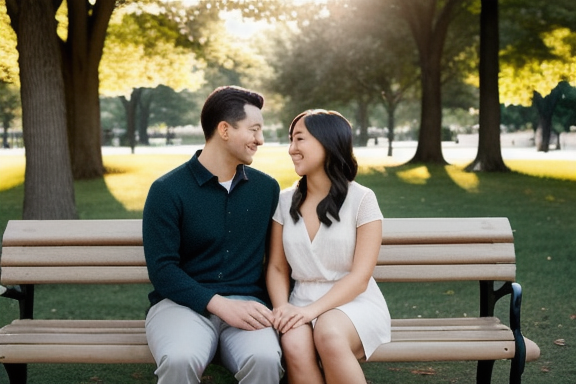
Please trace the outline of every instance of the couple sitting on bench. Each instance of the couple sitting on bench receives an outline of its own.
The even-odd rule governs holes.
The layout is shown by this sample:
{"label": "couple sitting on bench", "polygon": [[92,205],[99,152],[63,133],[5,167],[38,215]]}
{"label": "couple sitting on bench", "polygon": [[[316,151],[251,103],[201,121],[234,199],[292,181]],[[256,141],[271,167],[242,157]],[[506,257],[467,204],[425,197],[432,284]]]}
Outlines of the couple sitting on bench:
{"label": "couple sitting on bench", "polygon": [[[262,96],[234,86],[215,89],[206,101],[200,117],[207,144],[187,162],[154,182],[149,192],[143,215],[143,243],[149,275],[155,290],[149,296],[152,306],[146,318],[146,332],[149,346],[156,363],[159,383],[197,383],[219,347],[221,362],[242,383],[264,384],[278,383],[283,374],[279,333],[290,383],[358,383],[365,379],[358,359],[369,358],[379,345],[390,340],[390,316],[383,296],[372,275],[379,253],[382,237],[382,217],[374,192],[354,182],[357,166],[352,150],[352,127],[339,113],[320,110],[302,113],[291,123],[289,152],[300,180],[297,186],[280,193],[278,183],[269,176],[248,167],[258,147],[263,144]],[[262,266],[268,241],[270,236],[270,250],[266,272]],[[264,275],[273,310],[267,306],[267,295],[263,285]],[[290,295],[290,277],[296,281]]]}

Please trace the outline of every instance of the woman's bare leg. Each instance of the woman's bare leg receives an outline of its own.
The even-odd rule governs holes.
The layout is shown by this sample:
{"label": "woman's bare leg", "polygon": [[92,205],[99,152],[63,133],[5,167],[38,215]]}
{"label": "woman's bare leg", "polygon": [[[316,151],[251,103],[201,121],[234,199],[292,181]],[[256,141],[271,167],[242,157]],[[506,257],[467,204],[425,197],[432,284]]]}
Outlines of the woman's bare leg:
{"label": "woman's bare leg", "polygon": [[323,384],[324,380],[318,364],[318,359],[314,344],[313,335],[311,326],[308,324],[290,330],[281,336],[281,344],[286,363],[289,384]]}
{"label": "woman's bare leg", "polygon": [[347,315],[343,312],[337,309],[333,309],[321,315],[316,322],[314,330],[314,342],[321,359],[325,378],[327,384],[337,384],[341,383],[350,384],[366,384],[366,380],[362,369],[358,360],[364,356],[362,344],[358,334],[353,324]]}

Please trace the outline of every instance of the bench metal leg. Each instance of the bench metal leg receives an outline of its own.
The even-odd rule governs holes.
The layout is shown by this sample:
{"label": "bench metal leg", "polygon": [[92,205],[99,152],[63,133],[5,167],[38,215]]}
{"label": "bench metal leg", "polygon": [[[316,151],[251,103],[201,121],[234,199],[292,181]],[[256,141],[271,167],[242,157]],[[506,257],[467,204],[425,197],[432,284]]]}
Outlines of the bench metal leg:
{"label": "bench metal leg", "polygon": [[491,384],[492,373],[495,361],[493,360],[482,360],[478,362],[477,369],[477,373],[476,384]]}
{"label": "bench metal leg", "polygon": [[10,384],[26,384],[27,380],[27,364],[3,364],[8,376]]}

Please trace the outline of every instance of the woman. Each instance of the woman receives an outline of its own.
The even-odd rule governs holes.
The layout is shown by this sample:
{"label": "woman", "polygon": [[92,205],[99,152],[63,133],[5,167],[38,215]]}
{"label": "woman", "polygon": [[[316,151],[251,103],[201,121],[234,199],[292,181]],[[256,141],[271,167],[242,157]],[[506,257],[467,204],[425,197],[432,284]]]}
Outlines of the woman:
{"label": "woman", "polygon": [[[272,227],[270,257],[267,274],[267,286],[274,309],[274,326],[281,334],[281,341],[290,383],[367,383],[358,360],[368,359],[380,343],[390,342],[390,317],[384,297],[372,276],[380,248],[382,232],[382,217],[374,192],[354,181],[358,167],[352,149],[352,130],[348,121],[337,112],[320,110],[303,112],[294,119],[289,129],[290,143],[289,152],[300,180],[296,186],[282,191]],[[290,291],[290,276],[295,281],[294,289]]]}

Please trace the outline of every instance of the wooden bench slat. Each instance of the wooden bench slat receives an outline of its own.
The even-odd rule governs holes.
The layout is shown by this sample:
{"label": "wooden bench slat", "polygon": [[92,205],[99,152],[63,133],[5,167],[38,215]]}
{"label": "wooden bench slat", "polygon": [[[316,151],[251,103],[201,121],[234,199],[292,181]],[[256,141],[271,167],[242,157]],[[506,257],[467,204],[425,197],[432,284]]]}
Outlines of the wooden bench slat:
{"label": "wooden bench slat", "polygon": [[25,284],[53,284],[57,283],[68,284],[98,284],[141,283],[149,283],[147,268],[139,266],[119,266],[115,267],[107,266],[103,266],[85,267],[80,266],[76,267],[2,267],[2,283],[6,285]]}
{"label": "wooden bench slat", "polygon": [[60,246],[50,247],[41,246],[37,247],[2,247],[2,266],[94,266],[98,265],[121,266],[145,266],[146,264],[142,246],[70,246],[64,247]]}
{"label": "wooden bench slat", "polygon": [[[31,266],[54,265],[68,266],[95,265],[146,265],[142,246],[57,246],[51,247],[39,246],[37,247],[3,247],[2,260],[2,266]],[[479,244],[448,244],[386,245],[381,247],[378,260],[379,265],[407,264],[480,263],[515,263],[514,245],[510,243],[481,243]]]}
{"label": "wooden bench slat", "polygon": [[[125,363],[147,363],[154,364],[154,360],[147,346],[141,345],[41,345],[37,346],[23,345],[0,345],[0,363],[19,363],[23,361],[30,363],[100,363],[104,364]],[[515,352],[515,347],[513,342],[494,341],[496,342],[447,342],[443,343],[417,342],[393,342],[381,345],[372,356],[370,361],[406,362],[421,361],[483,360],[500,359],[509,359],[513,357]],[[539,356],[538,347],[530,339],[525,339],[527,346],[527,361],[535,361]]]}
{"label": "wooden bench slat", "polygon": [[452,318],[408,318],[402,319],[396,318],[391,320],[392,327],[424,327],[428,326],[433,327],[441,326],[454,327],[462,327],[475,326],[486,327],[490,326],[497,327],[503,325],[498,317],[454,317]]}
{"label": "wooden bench slat", "polygon": [[[148,283],[149,281],[146,267],[134,266],[121,266],[117,267],[103,266],[97,266],[89,267],[80,266],[76,267],[2,267],[2,282],[7,285],[26,284],[68,283],[79,284],[89,284],[96,283],[100,284],[117,283]],[[373,275],[376,281],[396,282],[427,281],[454,281],[479,280],[515,281],[515,264],[498,264],[494,265],[470,264],[460,265],[428,265],[390,266],[376,266]]]}
{"label": "wooden bench slat", "polygon": [[[65,329],[59,328],[60,332],[43,333],[33,329],[23,333],[4,333],[0,339],[0,344],[20,344],[39,345],[50,344],[59,345],[63,344],[76,345],[132,345],[147,345],[145,329],[136,330],[128,333],[122,331],[118,332],[114,329],[85,330],[88,332],[69,332]],[[392,330],[392,342],[432,342],[461,341],[465,342],[482,341],[514,341],[511,330],[463,330],[459,331],[449,330],[436,331],[434,330],[402,331]]]}
{"label": "wooden bench slat", "polygon": [[476,329],[472,330],[392,330],[392,341],[404,342],[411,341],[417,342],[418,341],[513,341],[514,337],[512,331],[503,329],[498,331],[492,330],[481,330]]}
{"label": "wooden bench slat", "polygon": [[155,363],[151,353],[147,345],[29,345],[7,344],[0,344],[0,363],[20,363],[24,361],[28,363],[84,363],[105,364],[128,363]]}
{"label": "wooden bench slat", "polygon": [[420,244],[451,243],[514,242],[511,228],[507,218],[395,218],[387,219],[383,220],[383,235],[382,244]]}
{"label": "wooden bench slat", "polygon": [[477,360],[508,359],[514,358],[515,350],[515,346],[514,341],[483,341],[427,342],[410,341],[406,342],[392,342],[380,345],[368,361],[404,362],[423,361],[454,361]]}
{"label": "wooden bench slat", "polygon": [[[23,328],[31,327],[44,328],[64,328],[68,329],[73,328],[97,328],[95,329],[109,328],[124,329],[139,328],[143,329],[145,325],[145,320],[119,320],[115,319],[103,320],[54,319],[17,319],[5,327],[11,327]],[[406,329],[411,328],[417,328],[422,329],[430,327],[434,327],[438,328],[442,327],[463,329],[476,328],[496,328],[507,327],[496,317],[455,317],[453,318],[412,318],[400,319],[396,318],[391,320],[392,328]]]}
{"label": "wooden bench slat", "polygon": [[0,344],[5,344],[52,345],[62,345],[66,344],[71,345],[147,345],[147,341],[145,332],[133,333],[118,333],[111,332],[107,333],[95,334],[90,333],[86,334],[64,333],[58,334],[50,333],[46,334],[42,333],[6,334],[0,339]]}
{"label": "wooden bench slat", "polygon": [[[57,345],[53,344],[43,345],[2,344],[0,348],[0,363],[13,363],[25,361],[29,363],[149,363],[155,363],[147,345]],[[370,361],[407,362],[421,361],[487,360],[494,359],[509,359],[514,356],[515,348],[513,341],[471,342],[393,342],[381,345],[372,356]]]}
{"label": "wooden bench slat", "polygon": [[8,222],[3,237],[3,246],[35,246],[50,245],[54,246],[63,245],[142,245],[142,220],[114,220],[12,220]]}
{"label": "wooden bench slat", "polygon": [[[82,245],[142,245],[141,220],[114,220],[13,220],[9,221],[3,236],[3,246]],[[412,243],[428,244],[439,243],[514,242],[509,222],[505,218],[387,218],[383,222],[383,244],[398,244]]]}
{"label": "wooden bench slat", "polygon": [[68,319],[15,319],[7,327],[28,327],[32,326],[39,327],[44,327],[48,328],[53,327],[80,328],[144,328],[145,324],[145,320],[123,320],[117,319],[97,320],[89,319],[91,320]]}
{"label": "wooden bench slat", "polygon": [[515,276],[516,268],[515,264],[462,264],[460,265],[412,265],[408,266],[384,265],[379,265],[374,269],[373,275],[377,282],[417,282],[450,281],[483,280],[510,281],[515,281]]}
{"label": "wooden bench slat", "polygon": [[378,260],[378,264],[382,265],[395,264],[447,264],[454,263],[458,264],[469,263],[515,263],[515,252],[513,243],[478,243],[476,244],[427,244],[405,245],[383,245],[380,250]]}
{"label": "wooden bench slat", "polygon": [[[95,328],[83,327],[73,327],[67,328],[65,323],[60,327],[38,327],[34,325],[26,326],[14,325],[16,326],[6,326],[5,329],[0,330],[0,335],[10,335],[33,334],[97,334],[113,333],[114,334],[132,334],[145,333],[145,328],[130,328],[124,327],[120,328],[110,327]],[[0,336],[0,343],[4,343],[3,338],[6,336]]]}

